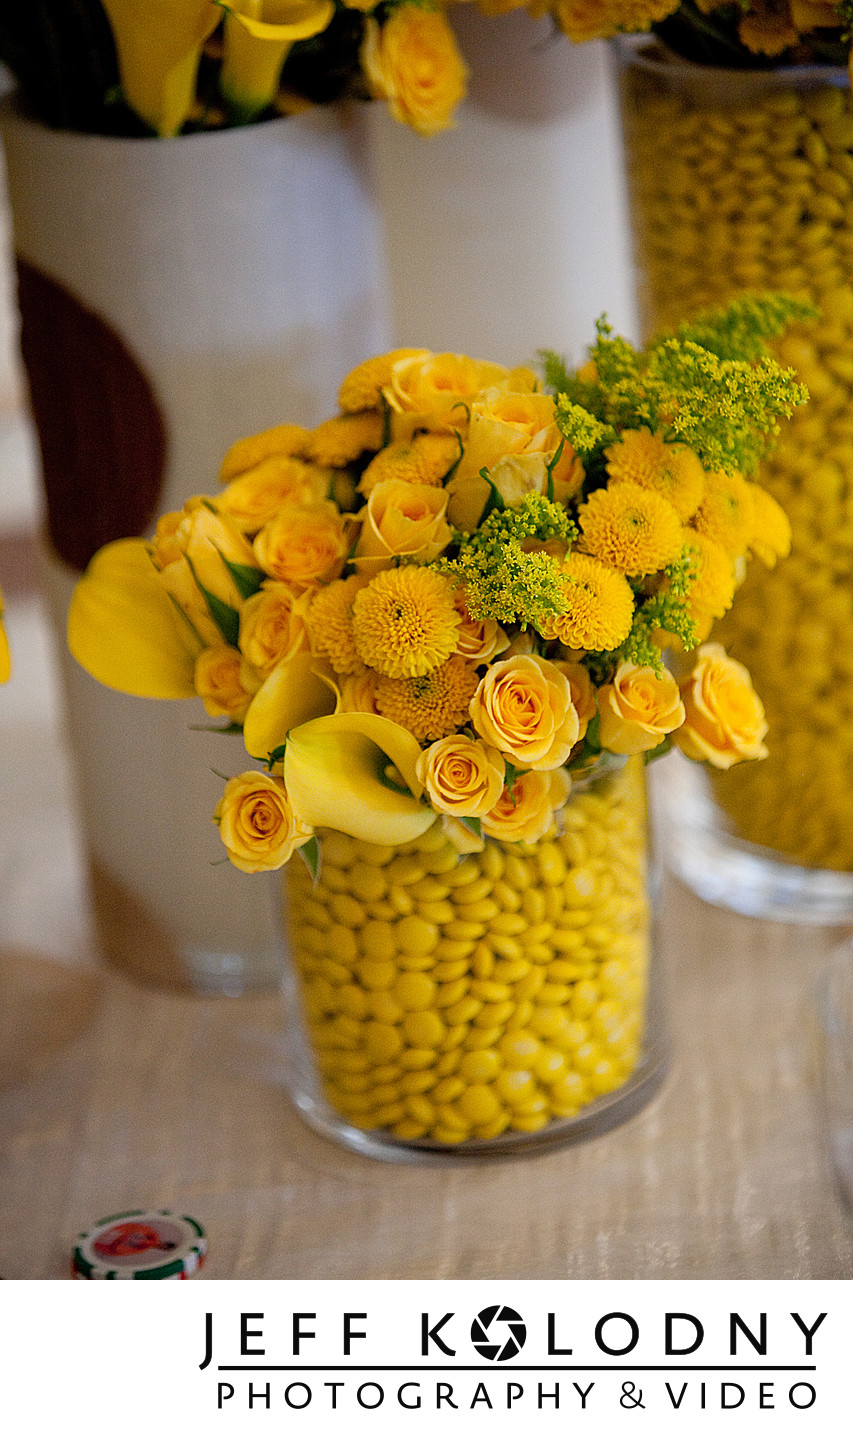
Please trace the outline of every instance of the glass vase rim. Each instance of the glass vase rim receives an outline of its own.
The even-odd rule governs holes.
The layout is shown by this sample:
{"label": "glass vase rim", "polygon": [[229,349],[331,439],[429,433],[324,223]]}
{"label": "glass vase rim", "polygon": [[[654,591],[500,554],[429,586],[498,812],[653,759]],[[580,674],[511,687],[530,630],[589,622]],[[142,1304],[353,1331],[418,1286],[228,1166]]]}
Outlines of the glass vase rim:
{"label": "glass vase rim", "polygon": [[829,64],[787,65],[756,68],[706,65],[681,55],[658,37],[651,37],[647,34],[618,34],[611,37],[609,43],[624,61],[657,74],[666,75],[678,69],[713,80],[738,80],[745,82],[763,80],[769,85],[779,83],[792,84],[821,81],[834,85],[850,85],[850,71],[844,66]]}

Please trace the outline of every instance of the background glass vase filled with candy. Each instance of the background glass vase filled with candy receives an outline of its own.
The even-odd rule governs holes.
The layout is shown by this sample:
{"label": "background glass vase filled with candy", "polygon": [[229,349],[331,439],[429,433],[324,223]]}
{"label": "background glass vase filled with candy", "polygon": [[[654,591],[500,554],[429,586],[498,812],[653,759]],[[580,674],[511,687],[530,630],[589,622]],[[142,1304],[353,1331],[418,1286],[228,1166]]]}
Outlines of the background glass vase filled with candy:
{"label": "background glass vase filled with candy", "polygon": [[[853,378],[853,111],[847,69],[815,62],[819,55],[789,49],[783,57],[813,62],[778,66],[758,54],[728,69],[730,56],[717,49],[712,65],[691,63],[656,42],[623,39],[617,45],[628,175],[642,320],[646,333],[658,332],[730,297],[772,287],[787,290],[815,306],[774,345],[774,352],[806,384],[811,401],[785,424],[779,443],[762,467],[762,481],[791,519],[792,556],[776,569],[750,562],[736,606],[718,613],[714,634],[751,670],[771,724],[767,760],[737,774],[707,774],[673,763],[661,785],[663,857],[702,896],[749,913],[813,922],[843,921],[853,912],[853,843],[850,822],[850,714],[853,692],[849,637],[853,623],[853,427],[849,413]],[[668,163],[661,163],[662,137],[669,141]],[[736,565],[744,560],[734,544],[729,551]]]}

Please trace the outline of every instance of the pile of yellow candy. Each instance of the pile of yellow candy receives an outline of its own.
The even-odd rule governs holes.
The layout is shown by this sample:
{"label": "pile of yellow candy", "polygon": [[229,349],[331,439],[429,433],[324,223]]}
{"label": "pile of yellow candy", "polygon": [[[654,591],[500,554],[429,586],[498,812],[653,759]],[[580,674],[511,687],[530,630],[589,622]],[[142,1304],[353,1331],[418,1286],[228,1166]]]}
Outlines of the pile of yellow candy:
{"label": "pile of yellow candy", "polygon": [[[732,104],[713,106],[662,90],[659,81],[635,67],[624,78],[629,167],[645,323],[654,332],[748,290],[785,289],[814,301],[823,317],[791,331],[777,346],[777,355],[808,386],[811,401],[786,424],[778,447],[762,472],[761,481],[787,511],[795,534],[791,556],[773,572],[753,562],[735,605],[713,633],[750,670],[769,719],[768,759],[713,778],[717,794],[742,836],[812,865],[853,871],[853,454],[853,104],[849,88],[821,85],[797,92],[785,80],[731,73]],[[745,83],[756,90],[747,101],[742,94]],[[660,163],[664,140],[668,162]]]}
{"label": "pile of yellow candy", "polygon": [[447,1144],[494,1139],[506,1131],[536,1132],[625,1083],[636,1065],[642,1041],[649,945],[642,759],[634,758],[619,772],[578,786],[561,815],[564,823],[536,844],[487,842],[482,852],[460,858],[437,823],[417,840],[396,848],[366,843],[331,831],[322,835],[322,868],[316,886],[302,862],[291,863],[285,875],[294,952],[310,1039],[328,1102],[356,1128],[388,1130],[402,1140]]}

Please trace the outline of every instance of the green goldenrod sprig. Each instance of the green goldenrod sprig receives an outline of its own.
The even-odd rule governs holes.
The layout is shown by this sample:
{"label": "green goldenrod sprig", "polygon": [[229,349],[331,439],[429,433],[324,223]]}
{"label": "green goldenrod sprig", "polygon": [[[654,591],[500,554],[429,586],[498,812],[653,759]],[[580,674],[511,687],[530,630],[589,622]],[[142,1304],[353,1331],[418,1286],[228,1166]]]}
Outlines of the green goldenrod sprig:
{"label": "green goldenrod sprig", "polygon": [[538,494],[528,494],[514,507],[492,511],[473,534],[458,534],[459,552],[454,560],[438,560],[434,566],[457,576],[466,586],[466,601],[472,616],[478,619],[490,617],[502,623],[520,622],[524,627],[565,610],[558,564],[546,551],[524,551],[525,542],[546,542],[555,538],[568,545],[576,539],[579,531],[562,506]]}
{"label": "green goldenrod sprig", "polygon": [[808,398],[806,389],[768,353],[767,341],[779,335],[790,323],[816,317],[813,307],[786,294],[746,295],[720,310],[703,315],[640,351],[612,331],[605,319],[598,320],[598,338],[588,353],[592,364],[582,381],[553,356],[546,356],[546,375],[557,396],[557,422],[564,436],[584,458],[588,471],[604,447],[605,433],[644,426],[691,446],[707,469],[752,472],[778,432],[780,420]]}
{"label": "green goldenrod sprig", "polygon": [[819,317],[819,310],[809,303],[783,292],[761,294],[746,294],[732,300],[725,309],[704,313],[690,323],[682,323],[675,332],[676,339],[695,342],[722,360],[756,360],[769,354],[767,340],[781,336],[793,322],[805,322]]}

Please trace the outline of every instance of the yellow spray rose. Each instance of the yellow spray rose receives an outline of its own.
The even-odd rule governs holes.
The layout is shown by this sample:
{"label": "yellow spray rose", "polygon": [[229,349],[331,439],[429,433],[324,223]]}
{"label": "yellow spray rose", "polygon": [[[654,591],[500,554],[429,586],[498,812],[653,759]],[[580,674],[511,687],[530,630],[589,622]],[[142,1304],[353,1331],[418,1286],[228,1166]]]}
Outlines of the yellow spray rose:
{"label": "yellow spray rose", "polygon": [[259,592],[246,600],[240,613],[239,647],[245,659],[257,673],[266,678],[279,663],[308,647],[306,617],[310,594],[306,592],[298,592],[285,583],[267,580]]}
{"label": "yellow spray rose", "polygon": [[537,842],[544,836],[553,823],[555,810],[564,804],[568,797],[572,781],[563,767],[551,772],[529,771],[518,774],[511,787],[505,787],[496,805],[482,820],[483,831],[488,836],[507,842]]}
{"label": "yellow spray rose", "polygon": [[229,780],[214,815],[223,842],[233,865],[246,872],[255,872],[277,870],[287,862],[295,850],[311,838],[313,830],[295,817],[283,782],[267,773],[250,771]]}
{"label": "yellow spray rose", "polygon": [[394,558],[407,557],[428,563],[438,556],[451,541],[452,533],[446,519],[447,495],[443,488],[390,480],[376,485],[369,499],[354,557],[359,572],[372,576],[391,565]]}
{"label": "yellow spray rose", "polygon": [[389,381],[381,391],[391,413],[392,438],[401,441],[408,440],[417,429],[466,431],[468,423],[469,402],[480,390],[507,377],[509,372],[504,366],[455,354],[420,351],[401,358],[392,363]]}
{"label": "yellow spray rose", "polygon": [[685,710],[676,681],[667,670],[657,673],[650,667],[622,661],[615,674],[612,683],[599,688],[598,699],[600,715],[599,738],[602,747],[617,754],[630,755],[652,750],[685,721]]}
{"label": "yellow spray rose", "polygon": [[273,520],[262,529],[254,541],[254,551],[257,561],[266,573],[300,589],[313,588],[339,576],[346,560],[350,541],[350,525],[331,500],[309,505],[284,505]]}
{"label": "yellow spray rose", "polygon": [[460,617],[456,653],[468,661],[478,666],[487,662],[498,654],[508,649],[510,639],[494,618],[474,618],[468,608],[464,584],[454,592],[454,605]]}
{"label": "yellow spray rose", "polygon": [[[451,496],[449,515],[452,522],[466,532],[476,527],[489,496],[489,484],[479,475],[484,468],[490,470],[489,477],[508,507],[514,506],[528,493],[546,494],[549,490],[549,465],[553,464],[550,483],[556,501],[564,501],[579,488],[585,471],[571,448],[564,443],[554,420],[555,404],[551,396],[510,387],[505,383],[488,390],[471,404],[469,428],[464,453],[448,487]],[[553,463],[561,447],[560,458]]]}
{"label": "yellow spray rose", "polygon": [[675,744],[691,759],[708,762],[715,767],[725,770],[739,761],[766,757],[767,751],[762,740],[768,731],[763,705],[755,692],[747,669],[727,655],[721,644],[708,643],[700,647],[691,674],[680,686],[687,718],[674,737]]}
{"label": "yellow spray rose", "polygon": [[477,732],[516,766],[541,770],[556,768],[564,763],[578,738],[579,724],[568,681],[554,664],[534,654],[499,660],[487,670],[470,704],[471,719]]}
{"label": "yellow spray rose", "polygon": [[497,751],[481,741],[473,741],[461,734],[451,734],[434,743],[420,754],[416,764],[416,772],[427,793],[432,806],[441,812],[460,817],[483,817],[495,806],[503,789],[505,765],[503,759]]}
{"label": "yellow spray rose", "polygon": [[224,55],[221,76],[222,93],[239,122],[248,123],[271,105],[277,93],[281,72],[290,49],[296,41],[310,38],[326,29],[334,14],[333,0],[229,0],[225,7]]}
{"label": "yellow spray rose", "polygon": [[468,70],[457,48],[453,32],[441,11],[422,8],[418,5],[401,5],[381,27],[374,19],[368,20],[361,57],[368,84],[374,97],[386,99],[394,119],[408,124],[420,134],[429,135],[452,126],[455,108],[465,96]]}
{"label": "yellow spray rose", "polygon": [[220,7],[211,0],[102,0],[115,40],[122,86],[126,100],[133,110],[161,136],[174,135],[180,130],[194,103],[196,78],[202,47],[222,18]]}
{"label": "yellow spray rose", "polygon": [[312,504],[328,497],[333,475],[331,470],[316,467],[292,456],[271,455],[230,482],[217,499],[217,510],[228,514],[244,533],[254,535],[273,518],[284,503]]}
{"label": "yellow spray rose", "polygon": [[241,672],[243,668],[243,660],[239,651],[231,646],[221,644],[206,648],[199,654],[195,664],[194,679],[197,691],[210,717],[227,716],[232,722],[241,723],[246,715],[253,693],[259,685],[257,678],[249,689],[245,686]]}
{"label": "yellow spray rose", "polygon": [[573,704],[578,715],[579,725],[578,741],[582,740],[585,735],[588,725],[597,712],[596,693],[587,668],[580,661],[562,660],[555,660],[554,665],[565,676],[569,683]]}
{"label": "yellow spray rose", "polygon": [[257,565],[251,547],[228,515],[219,513],[208,501],[196,498],[188,501],[180,515],[167,515],[152,547],[152,555],[163,585],[184,612],[201,639],[210,646],[222,642],[222,634],[207,597],[238,613],[243,601],[242,591],[228,565],[257,570]]}

